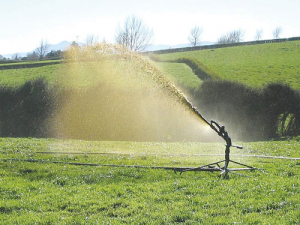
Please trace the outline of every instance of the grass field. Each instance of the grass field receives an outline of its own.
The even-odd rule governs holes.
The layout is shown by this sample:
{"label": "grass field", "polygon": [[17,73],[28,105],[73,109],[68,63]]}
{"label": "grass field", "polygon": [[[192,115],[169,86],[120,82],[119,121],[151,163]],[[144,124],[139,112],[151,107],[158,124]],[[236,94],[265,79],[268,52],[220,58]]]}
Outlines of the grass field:
{"label": "grass field", "polygon": [[44,78],[51,84],[52,84],[56,83],[60,72],[61,64],[57,64],[53,65],[50,65],[38,67],[29,68],[7,69],[1,69],[1,65],[0,68],[0,76],[1,78],[0,85],[10,86],[11,87],[15,86],[19,86],[23,84],[27,81],[30,80],[34,80],[40,78]]}
{"label": "grass field", "polygon": [[[222,79],[230,80],[240,82],[252,87],[261,87],[271,82],[278,82],[287,84],[296,89],[300,89],[300,66],[299,62],[300,52],[300,41],[290,41],[292,42],[272,43],[260,45],[243,46],[215,49],[175,53],[155,55],[155,58],[166,61],[172,61],[182,58],[197,59]],[[171,68],[172,64],[169,65]]]}
{"label": "grass field", "polygon": [[162,62],[158,62],[154,65],[156,65],[160,71],[162,71],[165,76],[169,79],[177,86],[179,86],[184,88],[186,87],[190,88],[195,89],[199,88],[202,82],[194,73],[190,67],[183,63],[174,63]]}
{"label": "grass field", "polygon": [[[181,175],[170,170],[141,168],[127,168],[119,167],[71,165],[66,162],[79,163],[89,163],[127,165],[164,166],[197,166],[223,159],[224,143],[190,143],[104,142],[97,142],[73,140],[37,139],[25,139],[3,138],[0,141],[1,158],[0,217],[0,224],[186,224],[298,224],[300,220],[300,205],[299,160],[246,157],[237,156],[237,154],[252,155],[267,155],[299,157],[300,140],[245,143],[238,143],[245,145],[243,150],[232,149],[232,159],[253,166],[264,169],[264,172],[244,172],[248,177],[231,174],[230,179],[226,180],[218,178],[219,173],[199,172],[186,172]],[[21,161],[25,159],[38,160],[34,162]],[[207,156],[199,154],[217,154],[212,156]],[[68,153],[86,153],[84,154],[61,154]]]}
{"label": "grass field", "polygon": [[[202,63],[219,78],[240,82],[252,87],[261,87],[271,82],[278,82],[287,84],[296,89],[300,89],[300,66],[298,60],[300,56],[300,41],[290,41],[292,42],[274,43],[270,43],[261,45],[243,46],[187,52],[155,55],[156,58],[166,61],[171,61],[182,58],[196,59]],[[15,65],[17,64],[0,64],[0,85],[14,86],[22,84],[27,80],[34,79],[40,77],[45,77],[50,83],[55,83],[58,76],[64,71],[61,70],[62,64],[49,65],[40,67],[28,68],[21,68],[33,62],[27,62],[23,63],[19,63],[21,67],[17,69],[5,69],[4,66]],[[199,86],[202,82],[195,75],[189,67],[181,63],[154,63],[172,82],[179,86],[194,88]]]}

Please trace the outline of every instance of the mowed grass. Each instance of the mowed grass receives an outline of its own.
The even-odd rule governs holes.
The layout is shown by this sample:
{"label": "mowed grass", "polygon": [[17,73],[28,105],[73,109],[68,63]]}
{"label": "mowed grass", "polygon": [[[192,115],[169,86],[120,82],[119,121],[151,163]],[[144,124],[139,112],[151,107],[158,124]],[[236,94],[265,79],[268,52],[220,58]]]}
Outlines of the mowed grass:
{"label": "mowed grass", "polygon": [[300,41],[290,41],[292,42],[272,43],[264,44],[223,48],[206,50],[183,52],[155,55],[155,57],[161,60],[170,61],[182,58],[196,59],[202,63],[217,75],[221,79],[231,80],[246,84],[251,87],[262,87],[271,82],[277,82],[287,84],[296,89],[300,89],[300,66],[299,62],[300,54]]}
{"label": "mowed grass", "polygon": [[[199,172],[186,172],[181,175],[170,170],[141,168],[126,168],[120,167],[71,165],[66,162],[129,165],[174,166],[197,166],[223,159],[224,143],[183,143],[129,142],[97,142],[74,140],[1,138],[0,143],[1,155],[0,224],[177,224],[298,224],[300,220],[300,204],[299,161],[279,159],[246,157],[237,156],[237,154],[256,155],[299,156],[300,145],[299,140],[246,143],[238,143],[244,145],[244,150],[232,149],[232,159],[244,163],[263,169],[264,171],[244,172],[248,177],[230,174],[230,179],[225,180],[218,177],[219,173]],[[25,159],[40,160],[35,162],[21,161]],[[221,154],[212,156],[206,156],[202,154]],[[75,152],[84,154],[70,154]]]}

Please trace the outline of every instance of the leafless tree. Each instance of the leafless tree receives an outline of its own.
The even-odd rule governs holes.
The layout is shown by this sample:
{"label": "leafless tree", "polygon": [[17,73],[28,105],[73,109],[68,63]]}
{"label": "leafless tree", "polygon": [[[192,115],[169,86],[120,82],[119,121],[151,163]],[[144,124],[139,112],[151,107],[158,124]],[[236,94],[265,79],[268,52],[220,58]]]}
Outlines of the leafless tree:
{"label": "leafless tree", "polygon": [[244,30],[243,32],[240,28],[239,30],[235,30],[230,32],[225,35],[221,36],[218,40],[218,43],[221,44],[236,43],[241,42],[244,35]]}
{"label": "leafless tree", "polygon": [[217,42],[219,43],[217,44],[226,44],[230,43],[229,40],[227,33],[226,35],[221,35],[223,36],[219,37]]}
{"label": "leafless tree", "polygon": [[231,42],[235,43],[236,42],[241,42],[243,38],[244,34],[244,30],[243,32],[240,28],[239,30],[235,30],[230,33],[230,38]]}
{"label": "leafless tree", "polygon": [[279,27],[275,28],[275,30],[273,31],[273,35],[274,39],[278,39],[280,36],[282,32],[282,31],[281,27]]}
{"label": "leafless tree", "polygon": [[136,16],[131,16],[126,19],[126,20],[123,27],[118,27],[116,34],[115,39],[117,43],[126,47],[130,50],[135,51],[143,51],[151,41],[153,34],[152,30],[143,24],[142,20],[135,17]]}
{"label": "leafless tree", "polygon": [[188,38],[189,41],[194,47],[198,45],[200,40],[200,37],[202,33],[202,28],[201,28],[197,26],[196,26],[190,30],[190,34]]}
{"label": "leafless tree", "polygon": [[11,57],[12,60],[20,60],[21,57],[20,57],[19,53],[14,53]]}
{"label": "leafless tree", "polygon": [[87,47],[90,47],[98,43],[99,41],[98,42],[98,37],[94,35],[87,35],[86,39],[85,44]]}
{"label": "leafless tree", "polygon": [[33,51],[32,53],[28,53],[27,55],[27,59],[30,60],[38,60],[39,56],[37,53],[38,52]]}
{"label": "leafless tree", "polygon": [[69,45],[72,47],[78,47],[78,43],[75,41],[74,41]]}
{"label": "leafless tree", "polygon": [[50,45],[48,44],[47,40],[42,39],[40,42],[40,44],[38,48],[37,47],[36,51],[39,57],[39,59],[43,59],[45,57],[49,50]]}
{"label": "leafless tree", "polygon": [[255,40],[257,40],[257,41],[262,39],[263,30],[261,29],[260,29],[256,31]]}

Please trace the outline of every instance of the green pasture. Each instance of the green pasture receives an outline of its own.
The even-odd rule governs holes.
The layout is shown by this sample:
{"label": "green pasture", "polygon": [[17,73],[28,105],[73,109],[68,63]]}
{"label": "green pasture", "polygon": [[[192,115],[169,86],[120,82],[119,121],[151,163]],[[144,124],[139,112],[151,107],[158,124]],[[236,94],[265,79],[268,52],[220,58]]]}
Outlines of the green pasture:
{"label": "green pasture", "polygon": [[[66,63],[50,64],[54,62],[49,60],[49,65],[35,66],[39,62],[30,62],[20,63],[23,67],[16,68],[10,69],[1,68],[0,64],[0,85],[11,87],[15,87],[23,85],[26,81],[40,79],[38,78],[43,78],[51,85],[55,85],[59,84],[65,86],[77,87],[80,86],[88,86],[97,83],[99,79],[104,78],[102,74],[100,69],[96,77],[94,69],[103,66],[98,64],[100,63],[91,62],[77,63],[79,64],[70,63]],[[69,74],[73,71],[77,71],[73,75],[73,77]],[[11,65],[9,64],[5,64],[2,66]],[[73,67],[70,71],[69,67]],[[85,75],[79,75],[80,73]],[[18,63],[12,64],[14,65]],[[112,72],[114,71],[112,68]]]}
{"label": "green pasture", "polygon": [[3,61],[1,61],[0,64],[0,69],[15,67],[16,68],[36,67],[37,67],[43,64],[43,65],[47,65],[47,64],[51,65],[52,64],[56,64],[61,62],[64,61],[60,59],[58,60],[50,60],[32,61],[16,61],[12,62],[12,60],[7,61],[9,62]]}
{"label": "green pasture", "polygon": [[56,64],[52,65],[48,65],[46,66],[27,68],[25,65],[23,68],[9,69],[1,69],[1,65],[0,68],[0,85],[8,86],[13,87],[19,86],[25,83],[26,81],[31,80],[35,80],[39,78],[45,78],[50,84],[54,84],[56,83],[58,78],[61,73],[61,64]]}
{"label": "green pasture", "polygon": [[[273,43],[254,45],[233,47],[214,49],[164,54],[158,54],[153,56],[156,58],[163,61],[175,61],[184,58],[197,60],[204,64],[206,67],[221,79],[224,79],[243,83],[251,87],[262,87],[271,82],[277,82],[287,84],[296,89],[300,89],[300,65],[299,61],[300,55],[300,41],[289,41],[291,42]],[[170,68],[173,64],[169,64]]]}
{"label": "green pasture", "polygon": [[185,88],[190,88],[195,89],[199,88],[202,82],[194,73],[190,67],[183,63],[174,63],[162,62],[158,62],[155,64],[160,71],[171,81],[176,85]]}
{"label": "green pasture", "polygon": [[[176,53],[154,55],[155,58],[164,61],[175,61],[179,59],[185,58],[200,62],[212,72],[214,77],[243,83],[251,87],[262,87],[271,82],[277,82],[287,84],[296,89],[300,89],[300,66],[299,62],[300,54],[300,41],[289,41],[291,42],[274,43],[270,43],[258,45],[254,45],[233,47]],[[62,68],[64,63],[51,65],[52,61],[48,61],[49,65],[38,67],[27,68],[28,65],[35,65],[48,62],[28,62],[5,64],[0,65],[0,85],[17,86],[23,84],[25,81],[41,77],[45,77],[50,83],[56,83],[58,75],[63,75],[64,71]],[[155,64],[163,73],[167,77],[178,86],[182,87],[197,88],[201,84],[201,80],[197,77],[189,67],[182,63],[178,63],[156,62]],[[8,69],[4,67],[18,64],[20,67],[13,69]]]}
{"label": "green pasture", "polygon": [[[259,168],[265,171],[243,172],[248,177],[230,174],[230,178],[225,180],[219,178],[219,173],[195,172],[175,173],[171,170],[143,168],[104,166],[103,164],[183,167],[188,166],[197,166],[223,159],[224,143],[198,143],[128,142],[107,142],[72,140],[5,138],[1,138],[0,143],[0,178],[1,182],[0,219],[0,224],[298,224],[300,220],[300,205],[299,160],[249,157],[257,155],[299,157],[300,144],[299,139],[280,141],[245,143],[237,143],[245,146],[243,150],[232,149],[232,159]],[[67,163],[91,163],[102,164],[103,166],[71,165]]]}

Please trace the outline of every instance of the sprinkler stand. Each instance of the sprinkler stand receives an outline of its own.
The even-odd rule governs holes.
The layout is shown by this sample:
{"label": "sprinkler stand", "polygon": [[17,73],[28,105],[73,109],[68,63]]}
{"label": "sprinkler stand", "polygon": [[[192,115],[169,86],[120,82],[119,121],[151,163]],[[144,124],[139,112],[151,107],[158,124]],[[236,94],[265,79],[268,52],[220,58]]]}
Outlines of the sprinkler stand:
{"label": "sprinkler stand", "polygon": [[[221,172],[220,177],[227,178],[228,178],[228,173],[233,171],[254,170],[260,170],[257,168],[253,167],[234,161],[230,159],[230,147],[235,147],[240,149],[244,148],[242,146],[232,145],[231,139],[228,134],[225,130],[225,126],[221,126],[216,122],[212,120],[211,119],[210,127],[215,131],[219,134],[218,135],[224,139],[226,143],[225,154],[225,159],[220,161],[201,166],[199,167],[186,169],[181,171],[182,174],[182,172],[193,171],[211,171],[209,172],[219,171]],[[230,162],[236,164],[243,166],[245,168],[228,168]],[[222,168],[219,164],[224,162],[224,166]]]}

